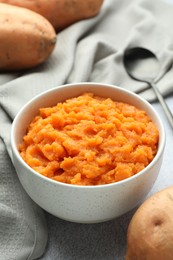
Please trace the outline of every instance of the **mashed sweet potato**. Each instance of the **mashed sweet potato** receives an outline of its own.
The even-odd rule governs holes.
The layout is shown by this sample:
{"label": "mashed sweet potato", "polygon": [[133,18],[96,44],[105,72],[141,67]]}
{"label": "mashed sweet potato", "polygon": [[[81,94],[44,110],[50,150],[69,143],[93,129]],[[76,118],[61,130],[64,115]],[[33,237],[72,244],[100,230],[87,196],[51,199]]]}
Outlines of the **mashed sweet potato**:
{"label": "mashed sweet potato", "polygon": [[113,183],[127,178],[137,173],[146,167],[153,159],[157,152],[159,134],[157,128],[145,112],[140,110],[133,106],[128,104],[114,101],[109,98],[103,98],[95,96],[91,93],[84,93],[84,94],[74,98],[69,99],[62,103],[58,103],[55,107],[41,108],[38,116],[35,117],[29,126],[26,134],[23,139],[23,143],[19,147],[19,152],[28,165],[41,174],[54,180],[66,183],[80,185],[99,185]]}

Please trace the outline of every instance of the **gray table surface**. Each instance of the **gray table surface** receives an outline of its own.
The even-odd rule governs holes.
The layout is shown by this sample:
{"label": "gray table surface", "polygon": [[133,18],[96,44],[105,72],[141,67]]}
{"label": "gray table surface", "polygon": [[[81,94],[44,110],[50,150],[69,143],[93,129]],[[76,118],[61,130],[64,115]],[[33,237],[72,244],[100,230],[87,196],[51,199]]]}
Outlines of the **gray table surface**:
{"label": "gray table surface", "polygon": [[[49,232],[49,238],[45,253],[39,260],[112,260],[123,260],[124,258],[126,247],[126,237],[128,224],[136,209],[114,220],[97,224],[80,224],[68,222],[57,218],[47,213],[46,214]],[[151,191],[148,195],[149,196],[158,191],[172,184],[173,182],[173,130],[170,126],[159,103],[154,103],[153,106],[160,115],[165,127],[166,135],[166,144],[163,163],[158,177]],[[166,99],[167,103],[173,113],[173,95]]]}

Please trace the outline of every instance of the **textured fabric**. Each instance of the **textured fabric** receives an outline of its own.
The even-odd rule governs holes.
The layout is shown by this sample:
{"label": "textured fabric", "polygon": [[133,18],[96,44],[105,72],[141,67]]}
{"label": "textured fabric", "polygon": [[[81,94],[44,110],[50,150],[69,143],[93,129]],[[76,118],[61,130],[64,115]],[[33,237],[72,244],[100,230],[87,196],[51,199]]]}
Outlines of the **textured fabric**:
{"label": "textured fabric", "polygon": [[[122,60],[123,50],[128,47],[139,46],[146,47],[154,52],[160,60],[162,65],[161,75],[163,75],[165,70],[173,61],[173,32],[172,28],[173,20],[173,6],[169,3],[159,0],[105,0],[100,14],[94,18],[79,22],[71,26],[58,34],[56,47],[53,53],[46,63],[33,69],[24,72],[6,73],[0,73],[0,188],[0,260],[12,260],[35,259],[41,255],[45,250],[47,239],[47,230],[44,213],[27,195],[22,188],[18,180],[10,158],[11,154],[10,147],[10,130],[12,121],[16,114],[23,105],[33,97],[41,92],[65,83],[69,83],[83,81],[90,81],[114,84],[133,91],[140,91],[146,89],[146,84],[138,82],[129,78],[123,67]],[[162,94],[167,95],[173,92],[173,67],[169,72],[158,81],[158,86]],[[156,100],[154,92],[151,89],[141,92],[141,96],[150,101]],[[64,254],[58,254],[57,251],[54,259],[78,259],[74,256],[63,258]],[[61,230],[59,237],[63,236],[64,229],[67,229],[64,221]],[[106,259],[104,254],[102,258],[100,254],[97,259]],[[73,225],[69,224],[68,229],[71,226],[73,233]],[[82,257],[82,252],[79,259],[87,259]]]}
{"label": "textured fabric", "polygon": [[43,252],[47,242],[47,225],[43,211],[30,199],[23,189],[18,179],[10,158],[10,148],[8,154],[6,147],[9,146],[9,140],[10,128],[11,124],[9,119],[1,109],[0,112],[0,117],[1,121],[0,128],[4,138],[2,140],[0,137],[0,260],[14,260],[35,259],[40,256]]}
{"label": "textured fabric", "polygon": [[11,162],[3,143],[0,139],[0,163],[1,167],[0,174],[0,260],[15,260],[34,259],[42,254],[42,253],[47,241],[47,234],[46,225],[43,214],[42,210],[35,205],[29,198],[23,190],[18,180]]}

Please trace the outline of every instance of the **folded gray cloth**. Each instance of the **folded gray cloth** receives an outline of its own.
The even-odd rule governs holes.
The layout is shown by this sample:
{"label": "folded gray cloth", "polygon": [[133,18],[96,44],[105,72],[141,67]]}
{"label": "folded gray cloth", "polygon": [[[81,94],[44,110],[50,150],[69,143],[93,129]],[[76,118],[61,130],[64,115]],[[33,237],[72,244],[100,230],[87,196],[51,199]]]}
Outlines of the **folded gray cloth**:
{"label": "folded gray cloth", "polygon": [[4,138],[0,137],[0,260],[13,260],[36,259],[42,254],[47,242],[47,226],[46,222],[45,217],[42,210],[30,199],[23,189],[18,179],[10,158],[10,150],[8,148],[9,153],[7,153],[7,145],[9,147],[9,136],[11,123],[8,117],[1,109],[0,112],[0,120],[1,118],[0,129]]}
{"label": "folded gray cloth", "polygon": [[[14,169],[10,159],[11,154],[10,147],[10,130],[12,121],[16,114],[23,105],[33,97],[41,92],[65,83],[90,81],[114,84],[133,91],[139,91],[144,90],[147,84],[130,79],[125,70],[122,63],[122,57],[124,49],[128,47],[141,46],[145,47],[153,51],[161,61],[163,73],[173,61],[173,32],[172,28],[173,20],[173,5],[162,0],[122,0],[105,0],[101,11],[99,15],[93,18],[79,22],[67,28],[58,35],[56,48],[50,58],[42,65],[30,70],[24,72],[8,73],[0,73],[0,187],[0,260],[6,260],[35,259],[41,255],[44,251],[47,240],[47,230],[43,211],[30,199],[22,188],[18,180]],[[169,72],[160,79],[157,84],[162,94],[167,95],[173,92],[173,67]],[[139,94],[151,102],[157,99],[151,89]]]}

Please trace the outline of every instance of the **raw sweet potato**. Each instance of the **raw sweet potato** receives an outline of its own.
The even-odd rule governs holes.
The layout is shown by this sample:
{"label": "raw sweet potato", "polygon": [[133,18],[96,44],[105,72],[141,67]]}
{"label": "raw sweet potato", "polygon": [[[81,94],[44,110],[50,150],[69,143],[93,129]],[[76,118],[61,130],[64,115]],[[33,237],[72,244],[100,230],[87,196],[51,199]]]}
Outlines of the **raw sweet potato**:
{"label": "raw sweet potato", "polygon": [[32,11],[25,8],[13,6],[11,5],[0,3],[0,71],[18,70],[31,68],[42,63],[49,57],[53,50],[55,46],[56,40],[56,34],[54,29],[50,22],[42,16]]}
{"label": "raw sweet potato", "polygon": [[47,19],[49,20],[56,30],[57,31],[59,31],[72,24],[80,20],[92,17],[98,14],[102,5],[103,1],[104,0],[0,0],[0,2],[18,6],[27,8],[32,10],[42,15]]}
{"label": "raw sweet potato", "polygon": [[168,187],[159,192],[152,196],[143,203],[136,212],[132,218],[128,228],[127,239],[127,245],[126,260],[173,260],[173,187]]}

